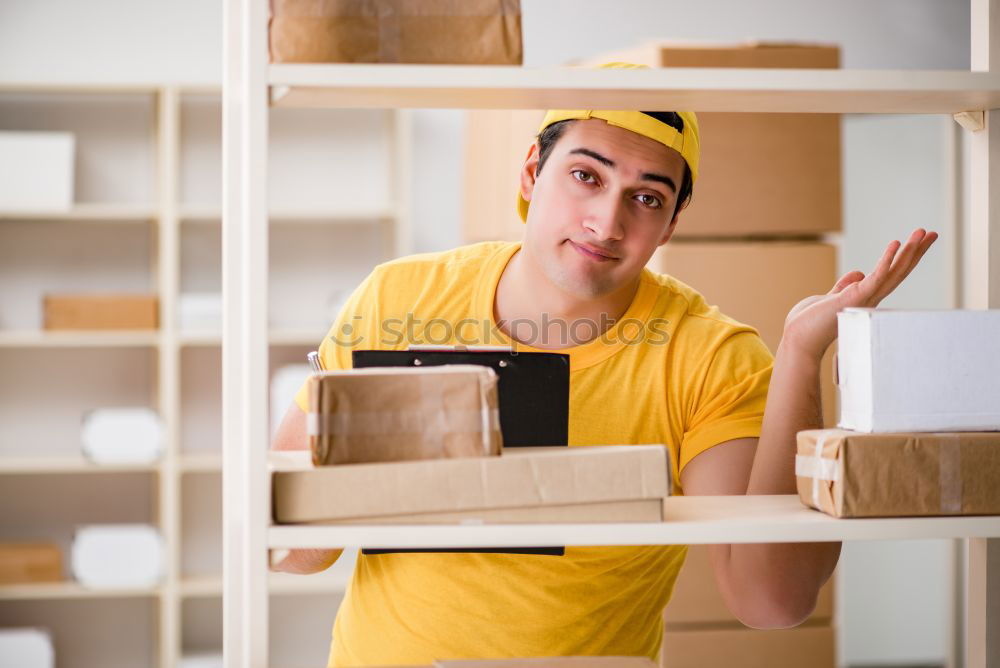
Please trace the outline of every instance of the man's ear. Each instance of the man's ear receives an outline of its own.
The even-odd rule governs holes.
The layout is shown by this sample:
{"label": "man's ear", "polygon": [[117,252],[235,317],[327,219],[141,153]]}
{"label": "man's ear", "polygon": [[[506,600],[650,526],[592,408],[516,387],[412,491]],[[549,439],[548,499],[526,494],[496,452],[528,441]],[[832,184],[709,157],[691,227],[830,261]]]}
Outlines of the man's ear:
{"label": "man's ear", "polygon": [[537,141],[530,146],[521,170],[519,178],[520,182],[520,194],[526,201],[530,202],[537,174],[539,158],[539,147]]}

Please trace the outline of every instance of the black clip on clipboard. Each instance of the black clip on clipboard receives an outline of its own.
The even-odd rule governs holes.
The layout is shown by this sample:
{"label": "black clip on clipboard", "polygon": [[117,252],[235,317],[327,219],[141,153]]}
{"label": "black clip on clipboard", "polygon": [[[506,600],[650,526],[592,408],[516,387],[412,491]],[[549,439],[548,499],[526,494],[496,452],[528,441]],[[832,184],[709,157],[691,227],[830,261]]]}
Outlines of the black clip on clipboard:
{"label": "black clip on clipboard", "polygon": [[[560,446],[568,444],[569,383],[570,355],[556,353],[515,352],[510,347],[465,346],[412,346],[407,350],[352,350],[353,368],[392,366],[435,366],[449,364],[476,364],[492,367],[498,376],[499,417],[504,447]],[[362,549],[362,554],[382,554],[402,552],[454,552],[564,555],[564,548],[527,548]]]}

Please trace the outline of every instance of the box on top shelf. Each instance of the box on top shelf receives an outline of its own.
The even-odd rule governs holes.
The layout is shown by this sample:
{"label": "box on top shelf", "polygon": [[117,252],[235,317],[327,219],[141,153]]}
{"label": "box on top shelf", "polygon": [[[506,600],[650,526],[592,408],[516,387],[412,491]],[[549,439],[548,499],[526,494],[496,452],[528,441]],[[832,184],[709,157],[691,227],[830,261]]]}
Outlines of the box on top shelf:
{"label": "box on top shelf", "polygon": [[67,211],[73,206],[74,192],[74,171],[75,137],[72,133],[60,132],[42,132],[2,131],[0,135],[0,210],[13,211]]}
{"label": "box on top shelf", "polygon": [[271,61],[275,63],[321,63],[346,62],[369,63],[484,64],[520,65],[522,61],[522,41],[520,0],[424,0],[420,2],[359,0],[271,0],[269,35]]}
{"label": "box on top shelf", "polygon": [[[839,114],[789,114],[698,112],[701,152],[698,180],[690,207],[682,212],[674,237],[697,236],[789,235],[819,234],[838,231],[842,228],[841,175],[841,135]],[[767,68],[804,68],[829,69],[841,66],[838,45],[758,41],[736,44],[658,41],[588,59],[587,66],[617,60],[656,67]]]}
{"label": "box on top shelf", "polygon": [[666,630],[660,659],[662,668],[729,668],[733,666],[744,668],[832,668],[836,665],[836,639],[833,627],[826,625],[806,625],[795,628],[763,631],[749,628],[703,628]]}
{"label": "box on top shelf", "polygon": [[797,436],[796,472],[798,493],[804,504],[837,517],[939,516],[946,515],[1000,515],[1000,432],[960,432],[869,434],[836,429],[800,431]]}
{"label": "box on top shelf", "polygon": [[62,553],[58,544],[41,542],[0,542],[0,585],[61,581],[63,577],[62,562]]}
{"label": "box on top shelf", "polygon": [[272,473],[274,520],[280,523],[348,524],[433,523],[466,521],[531,523],[546,522],[595,522],[662,521],[664,500],[671,492],[670,462],[664,445],[628,446],[538,447],[518,448],[505,451],[501,457],[458,458],[403,462],[307,467],[304,459],[289,459],[289,453],[272,453],[272,460],[277,462]]}
{"label": "box on top shelf", "polygon": [[159,316],[159,304],[157,296],[147,295],[47,295],[43,296],[44,326],[45,330],[152,330],[158,328]]}
{"label": "box on top shelf", "polygon": [[905,310],[848,308],[838,314],[838,377],[841,411],[838,426],[844,429],[875,433],[918,431],[994,431],[1000,429],[1000,310]]}
{"label": "box on top shelf", "polygon": [[448,365],[433,367],[386,367],[323,372],[312,375],[308,381],[309,407],[307,426],[314,465],[323,465],[462,457],[482,457],[499,455],[502,445],[499,417],[496,373],[490,368],[478,365]]}

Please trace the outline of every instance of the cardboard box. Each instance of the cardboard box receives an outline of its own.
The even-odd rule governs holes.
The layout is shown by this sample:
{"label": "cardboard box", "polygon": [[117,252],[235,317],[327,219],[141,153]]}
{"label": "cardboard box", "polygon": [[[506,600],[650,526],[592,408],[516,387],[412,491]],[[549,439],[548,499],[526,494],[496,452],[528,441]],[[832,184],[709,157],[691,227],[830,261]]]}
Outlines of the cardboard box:
{"label": "cardboard box", "polygon": [[272,475],[274,520],[280,523],[340,524],[433,523],[476,521],[489,523],[662,521],[662,500],[671,494],[670,459],[663,445],[512,448],[499,457],[463,458],[308,468],[277,464]]}
{"label": "cardboard box", "polygon": [[21,668],[55,668],[56,664],[54,645],[51,634],[47,629],[27,627],[17,628],[0,628],[0,656],[3,660],[3,665]]}
{"label": "cardboard box", "polygon": [[[721,624],[740,625],[739,621],[728,609],[719,590],[709,558],[709,550],[707,545],[691,545],[669,602],[664,612],[664,618],[667,628],[696,624],[707,625],[717,625]],[[831,578],[819,592],[816,609],[809,618],[810,623],[827,622],[833,617],[834,578]]]}
{"label": "cardboard box", "polygon": [[24,543],[0,543],[0,585],[47,582],[55,582],[63,580],[61,549],[55,543],[26,542]]}
{"label": "cardboard box", "polygon": [[802,626],[787,630],[756,630],[747,628],[667,630],[664,637],[661,659],[662,668],[729,668],[736,666],[743,668],[835,668],[836,663],[835,632],[830,625]]}
{"label": "cardboard box", "polygon": [[438,668],[655,668],[656,663],[645,657],[599,656],[582,656],[578,657],[557,657],[506,659],[488,659],[442,660],[436,661],[434,665]]}
{"label": "cardboard box", "polygon": [[383,462],[451,457],[482,457],[499,455],[502,445],[499,417],[496,373],[490,368],[478,365],[446,365],[434,367],[386,367],[324,372],[312,375],[308,380],[309,408],[307,424],[313,461],[316,466],[368,462]]}
{"label": "cardboard box", "polygon": [[142,295],[45,295],[43,299],[44,325],[45,330],[152,330],[158,328],[158,300],[156,296]]}
{"label": "cardboard box", "polygon": [[[708,303],[717,305],[724,314],[756,328],[772,352],[776,352],[781,339],[785,319],[792,307],[807,296],[827,293],[835,284],[837,277],[837,251],[835,245],[818,242],[782,241],[740,242],[696,242],[671,240],[654,254],[648,265],[651,270],[668,274],[690,286],[703,295]],[[833,380],[835,346],[831,346],[821,364],[820,376],[823,399],[824,425],[835,426],[837,413],[837,389]]]}
{"label": "cardboard box", "polygon": [[797,436],[796,472],[798,492],[803,503],[837,517],[872,517],[1000,514],[1000,433],[990,432],[867,434],[837,429],[800,431]]}
{"label": "cardboard box", "polygon": [[5,131],[0,133],[0,209],[7,211],[68,211],[73,206],[75,138],[73,134],[64,132],[45,132]]}
{"label": "cardboard box", "polygon": [[1000,339],[1000,310],[956,310],[918,311],[851,308],[838,313],[839,359],[839,386],[842,410],[838,426],[844,429],[875,433],[921,431],[1000,431],[1000,357],[997,353]]}
{"label": "cardboard box", "polygon": [[165,548],[163,540],[156,527],[145,524],[102,524],[77,527],[73,540],[70,563],[74,578],[83,586],[94,589],[109,589],[135,587],[153,587],[160,583],[164,576],[165,566]]}
{"label": "cardboard box", "polygon": [[522,45],[520,0],[320,0],[271,0],[269,38],[271,61],[275,63],[355,62],[360,63],[488,64],[520,65],[522,61]]}

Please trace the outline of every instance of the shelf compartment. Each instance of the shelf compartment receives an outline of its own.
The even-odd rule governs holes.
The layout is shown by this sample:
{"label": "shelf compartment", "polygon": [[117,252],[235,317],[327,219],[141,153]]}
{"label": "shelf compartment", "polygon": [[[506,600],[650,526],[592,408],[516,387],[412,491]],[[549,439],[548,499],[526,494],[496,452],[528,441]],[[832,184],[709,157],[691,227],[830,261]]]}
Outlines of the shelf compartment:
{"label": "shelf compartment", "polygon": [[292,107],[385,108],[391,107],[422,108],[544,109],[549,108],[642,109],[688,109],[709,112],[916,113],[951,113],[1000,107],[1000,74],[963,71],[676,68],[633,70],[600,70],[588,68],[532,68],[501,66],[465,66],[342,64],[281,64],[268,66],[272,105]]}
{"label": "shelf compartment", "polygon": [[502,525],[310,526],[274,525],[267,530],[270,548],[325,548],[346,544],[377,548],[520,546],[718,544],[722,543],[813,542],[853,540],[946,539],[964,537],[1000,537],[1000,516],[972,517],[837,519],[803,506],[796,495],[770,495],[766,496],[715,496],[671,497],[665,501],[667,521],[660,523],[527,525]]}

